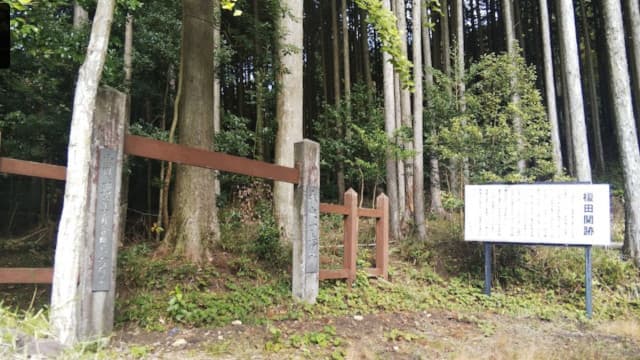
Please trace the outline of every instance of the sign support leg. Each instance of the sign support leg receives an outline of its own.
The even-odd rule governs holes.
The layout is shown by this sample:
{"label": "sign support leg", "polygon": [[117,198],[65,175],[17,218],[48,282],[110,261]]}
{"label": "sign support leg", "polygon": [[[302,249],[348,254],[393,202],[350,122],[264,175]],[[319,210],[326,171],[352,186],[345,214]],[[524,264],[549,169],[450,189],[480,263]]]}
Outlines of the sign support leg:
{"label": "sign support leg", "polygon": [[592,266],[591,249],[591,245],[587,245],[589,246],[585,246],[585,285],[586,307],[586,313],[588,318],[591,319],[592,315]]}
{"label": "sign support leg", "polygon": [[492,270],[491,266],[492,260],[491,242],[484,242],[484,258],[485,256],[484,273],[485,277],[484,294],[490,296],[491,294],[491,286]]}

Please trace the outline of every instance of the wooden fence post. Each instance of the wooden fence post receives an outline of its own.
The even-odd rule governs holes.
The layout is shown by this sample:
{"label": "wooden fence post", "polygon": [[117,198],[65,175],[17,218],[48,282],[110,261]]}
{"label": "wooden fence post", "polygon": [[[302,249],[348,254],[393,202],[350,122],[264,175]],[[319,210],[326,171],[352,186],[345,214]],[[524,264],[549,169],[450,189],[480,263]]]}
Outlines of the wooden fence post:
{"label": "wooden fence post", "polygon": [[318,143],[306,139],[294,145],[295,162],[300,174],[300,179],[295,191],[295,223],[293,237],[292,291],[294,298],[310,304],[315,303],[319,286],[319,220],[320,206],[319,197],[320,175],[319,153],[320,149]]}
{"label": "wooden fence post", "polygon": [[348,271],[347,283],[351,286],[356,277],[357,244],[358,242],[358,195],[354,189],[350,188],[344,195],[344,206],[349,214],[344,217],[344,237],[343,239],[344,245],[343,268]]}
{"label": "wooden fence post", "polygon": [[380,269],[383,278],[388,279],[388,254],[389,232],[389,198],[384,194],[380,194],[376,199],[376,208],[382,211],[382,217],[378,218],[376,224],[376,268]]}

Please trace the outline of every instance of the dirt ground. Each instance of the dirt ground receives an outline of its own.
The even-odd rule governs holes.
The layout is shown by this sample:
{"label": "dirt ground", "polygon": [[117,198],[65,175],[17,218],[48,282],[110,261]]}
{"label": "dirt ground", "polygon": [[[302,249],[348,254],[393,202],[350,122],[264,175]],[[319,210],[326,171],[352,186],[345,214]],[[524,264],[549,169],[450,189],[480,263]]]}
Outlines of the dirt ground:
{"label": "dirt ground", "polygon": [[466,359],[640,359],[640,324],[637,320],[612,322],[580,322],[565,320],[548,321],[491,314],[464,314],[436,311],[434,312],[380,314],[361,316],[326,318],[310,321],[288,321],[259,326],[232,325],[213,329],[172,329],[167,332],[150,333],[139,330],[126,330],[118,332],[112,340],[110,351],[122,358],[173,359]]}

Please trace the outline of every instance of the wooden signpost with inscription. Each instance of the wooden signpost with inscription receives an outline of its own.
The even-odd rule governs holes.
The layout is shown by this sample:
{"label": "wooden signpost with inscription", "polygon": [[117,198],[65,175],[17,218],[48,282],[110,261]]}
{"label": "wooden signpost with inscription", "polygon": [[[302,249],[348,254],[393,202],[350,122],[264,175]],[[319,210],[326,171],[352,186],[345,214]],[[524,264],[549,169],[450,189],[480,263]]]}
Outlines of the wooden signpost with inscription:
{"label": "wooden signpost with inscription", "polygon": [[92,159],[90,192],[89,217],[86,241],[83,245],[85,252],[80,265],[80,284],[81,288],[79,334],[79,339],[89,339],[108,335],[113,327],[116,279],[116,268],[118,237],[121,233],[120,198],[122,182],[123,148],[125,134],[126,106],[127,99],[125,94],[110,88],[101,88],[97,96],[93,142],[95,158]]}
{"label": "wooden signpost with inscription", "polygon": [[493,245],[533,245],[576,246],[585,248],[585,286],[587,315],[591,318],[592,310],[591,287],[591,246],[610,246],[610,211],[609,184],[556,184],[543,184],[499,185],[466,185],[465,190],[465,241],[483,241],[485,256],[485,294],[491,295],[491,250]]}

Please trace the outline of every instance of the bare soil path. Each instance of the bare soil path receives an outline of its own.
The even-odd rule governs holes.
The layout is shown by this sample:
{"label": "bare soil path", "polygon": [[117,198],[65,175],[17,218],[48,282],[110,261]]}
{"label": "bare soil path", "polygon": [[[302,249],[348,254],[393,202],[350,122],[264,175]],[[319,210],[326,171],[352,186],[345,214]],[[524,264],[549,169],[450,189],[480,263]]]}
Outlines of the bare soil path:
{"label": "bare soil path", "polygon": [[113,339],[110,351],[122,358],[171,359],[564,359],[640,359],[640,323],[638,319],[613,322],[581,322],[560,319],[551,321],[494,314],[469,314],[436,311],[412,313],[383,313],[363,316],[343,317],[330,317],[308,321],[287,321],[258,326],[233,325],[212,329],[172,329],[167,332],[146,332],[139,330],[125,330],[118,332]]}

